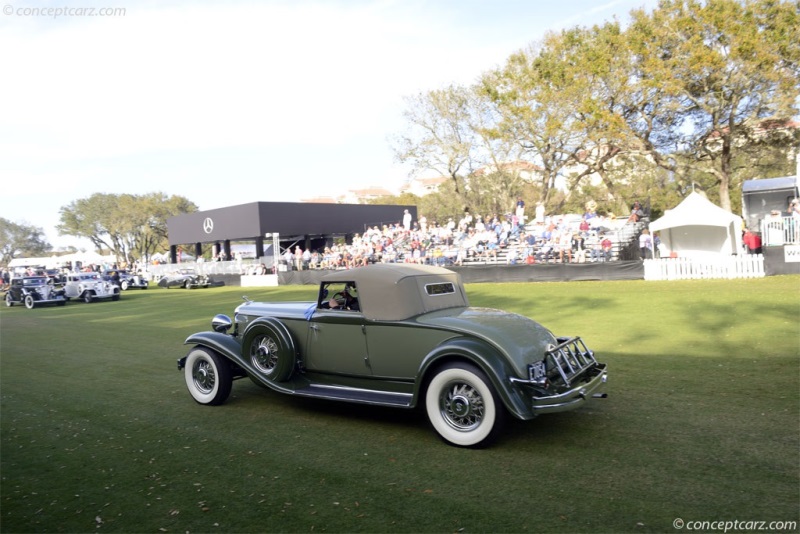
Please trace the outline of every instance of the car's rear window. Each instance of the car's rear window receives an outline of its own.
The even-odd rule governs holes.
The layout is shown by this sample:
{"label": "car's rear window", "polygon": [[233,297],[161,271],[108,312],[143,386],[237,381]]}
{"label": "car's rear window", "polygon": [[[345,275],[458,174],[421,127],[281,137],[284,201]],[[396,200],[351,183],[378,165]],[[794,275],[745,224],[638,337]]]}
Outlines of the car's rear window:
{"label": "car's rear window", "polygon": [[455,288],[453,283],[449,282],[445,282],[441,283],[425,284],[425,290],[428,295],[433,296],[451,294],[455,293]]}

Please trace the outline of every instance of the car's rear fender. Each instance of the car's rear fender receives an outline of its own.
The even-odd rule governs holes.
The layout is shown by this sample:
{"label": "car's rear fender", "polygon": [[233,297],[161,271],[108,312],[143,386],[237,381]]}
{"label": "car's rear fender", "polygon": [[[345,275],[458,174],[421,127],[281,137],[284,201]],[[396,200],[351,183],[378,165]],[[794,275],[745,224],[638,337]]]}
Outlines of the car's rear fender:
{"label": "car's rear fender", "polygon": [[441,366],[458,361],[466,361],[475,364],[485,372],[508,411],[515,417],[522,419],[530,419],[530,410],[525,399],[516,388],[512,386],[507,377],[514,375],[513,367],[507,363],[503,355],[492,346],[477,339],[461,338],[453,338],[438,346],[424,358],[420,371],[420,378],[416,382],[413,402],[416,406],[419,399],[423,398],[427,384]]}

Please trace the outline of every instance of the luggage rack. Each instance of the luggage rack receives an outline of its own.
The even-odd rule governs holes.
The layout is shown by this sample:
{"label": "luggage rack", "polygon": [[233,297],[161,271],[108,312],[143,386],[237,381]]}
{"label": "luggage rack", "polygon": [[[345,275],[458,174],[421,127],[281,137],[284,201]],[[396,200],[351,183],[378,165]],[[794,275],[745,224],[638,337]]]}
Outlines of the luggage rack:
{"label": "luggage rack", "polygon": [[567,387],[570,387],[572,380],[581,375],[584,371],[599,364],[595,359],[593,351],[589,350],[583,341],[580,337],[564,338],[557,338],[558,345],[548,350],[545,354],[545,363],[551,361],[555,369]]}

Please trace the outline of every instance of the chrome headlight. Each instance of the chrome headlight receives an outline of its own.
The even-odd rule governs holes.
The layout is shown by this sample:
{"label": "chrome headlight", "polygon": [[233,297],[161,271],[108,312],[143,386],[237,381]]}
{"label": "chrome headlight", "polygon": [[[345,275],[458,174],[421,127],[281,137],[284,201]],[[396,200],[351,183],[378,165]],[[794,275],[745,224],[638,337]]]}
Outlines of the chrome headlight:
{"label": "chrome headlight", "polygon": [[230,318],[226,315],[222,314],[216,314],[212,320],[212,329],[217,332],[221,333],[225,333],[232,327],[233,323]]}

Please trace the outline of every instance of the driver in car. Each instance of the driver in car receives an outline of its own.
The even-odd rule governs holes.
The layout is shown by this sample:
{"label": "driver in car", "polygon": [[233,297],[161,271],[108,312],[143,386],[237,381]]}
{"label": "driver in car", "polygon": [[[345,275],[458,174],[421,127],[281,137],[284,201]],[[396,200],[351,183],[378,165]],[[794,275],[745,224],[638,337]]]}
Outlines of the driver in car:
{"label": "driver in car", "polygon": [[354,297],[355,289],[352,283],[347,283],[342,291],[335,294],[323,307],[331,309],[340,309],[354,311],[360,311],[358,300],[355,295]]}

